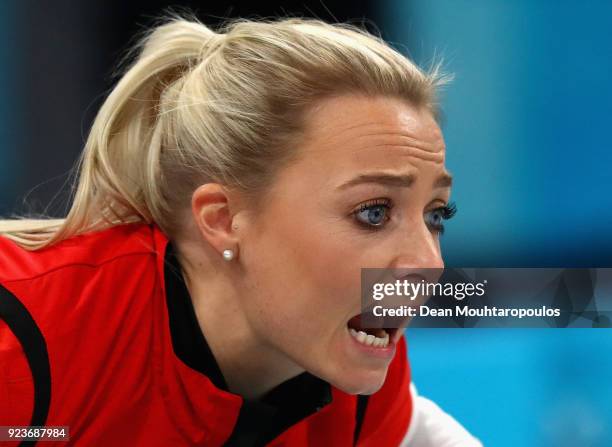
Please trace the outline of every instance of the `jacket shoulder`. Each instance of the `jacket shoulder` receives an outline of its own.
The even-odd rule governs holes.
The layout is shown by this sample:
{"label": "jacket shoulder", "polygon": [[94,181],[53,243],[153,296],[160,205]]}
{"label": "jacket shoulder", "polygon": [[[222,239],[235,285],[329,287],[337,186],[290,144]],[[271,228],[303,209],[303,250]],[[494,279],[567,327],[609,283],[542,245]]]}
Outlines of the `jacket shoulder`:
{"label": "jacket shoulder", "polygon": [[5,282],[20,281],[34,278],[72,266],[87,266],[96,267],[118,258],[133,255],[143,255],[156,253],[160,242],[164,239],[159,229],[151,225],[141,224],[127,224],[76,236],[44,249],[35,251],[25,250],[9,239],[0,236],[0,281]]}

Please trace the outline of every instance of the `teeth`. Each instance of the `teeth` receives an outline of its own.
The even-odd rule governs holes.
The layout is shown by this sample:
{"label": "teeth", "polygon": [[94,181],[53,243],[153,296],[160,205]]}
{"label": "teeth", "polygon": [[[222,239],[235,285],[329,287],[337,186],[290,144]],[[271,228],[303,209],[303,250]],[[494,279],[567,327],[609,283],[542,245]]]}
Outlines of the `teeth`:
{"label": "teeth", "polygon": [[389,342],[389,334],[384,330],[384,337],[377,337],[371,334],[368,334],[363,331],[358,331],[352,328],[349,328],[349,332],[353,338],[366,346],[378,347],[383,348],[388,346]]}
{"label": "teeth", "polygon": [[359,331],[357,335],[357,340],[360,342],[365,344],[365,341],[367,337],[367,335],[365,332],[361,331]]}

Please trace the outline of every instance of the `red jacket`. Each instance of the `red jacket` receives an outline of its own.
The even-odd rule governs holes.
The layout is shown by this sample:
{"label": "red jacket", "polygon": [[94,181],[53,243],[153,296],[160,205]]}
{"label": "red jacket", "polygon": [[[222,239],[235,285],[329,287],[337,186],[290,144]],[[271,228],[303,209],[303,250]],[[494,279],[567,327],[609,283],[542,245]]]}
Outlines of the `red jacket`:
{"label": "red jacket", "polygon": [[71,446],[119,446],[123,445],[176,446],[266,445],[275,446],[351,446],[357,431],[360,446],[397,446],[405,435],[411,418],[410,374],[404,339],[400,342],[383,387],[367,399],[347,394],[306,373],[274,390],[270,402],[249,402],[228,391],[214,359],[200,330],[166,236],[155,226],[129,224],[72,238],[46,249],[34,252],[23,250],[10,240],[0,237],[0,426],[15,425],[69,426]]}

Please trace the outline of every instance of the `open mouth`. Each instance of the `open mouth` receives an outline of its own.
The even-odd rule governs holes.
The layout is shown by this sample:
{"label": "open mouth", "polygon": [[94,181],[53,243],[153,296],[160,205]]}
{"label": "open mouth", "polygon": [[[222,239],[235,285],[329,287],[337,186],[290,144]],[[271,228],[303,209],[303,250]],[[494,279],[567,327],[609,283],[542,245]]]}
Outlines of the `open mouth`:
{"label": "open mouth", "polygon": [[347,324],[350,335],[358,342],[366,346],[378,348],[385,348],[395,341],[395,336],[398,332],[398,328],[364,328],[361,324],[361,314],[358,314],[350,319]]}

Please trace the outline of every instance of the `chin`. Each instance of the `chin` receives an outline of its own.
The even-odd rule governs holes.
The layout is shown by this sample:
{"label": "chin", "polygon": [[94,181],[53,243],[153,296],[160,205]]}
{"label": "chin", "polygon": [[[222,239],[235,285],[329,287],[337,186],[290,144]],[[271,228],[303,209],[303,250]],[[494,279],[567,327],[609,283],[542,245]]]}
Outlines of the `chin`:
{"label": "chin", "polygon": [[342,391],[354,395],[358,394],[367,395],[375,393],[382,387],[385,381],[387,370],[382,371],[374,371],[346,373],[343,377],[336,381],[330,381],[331,384]]}

